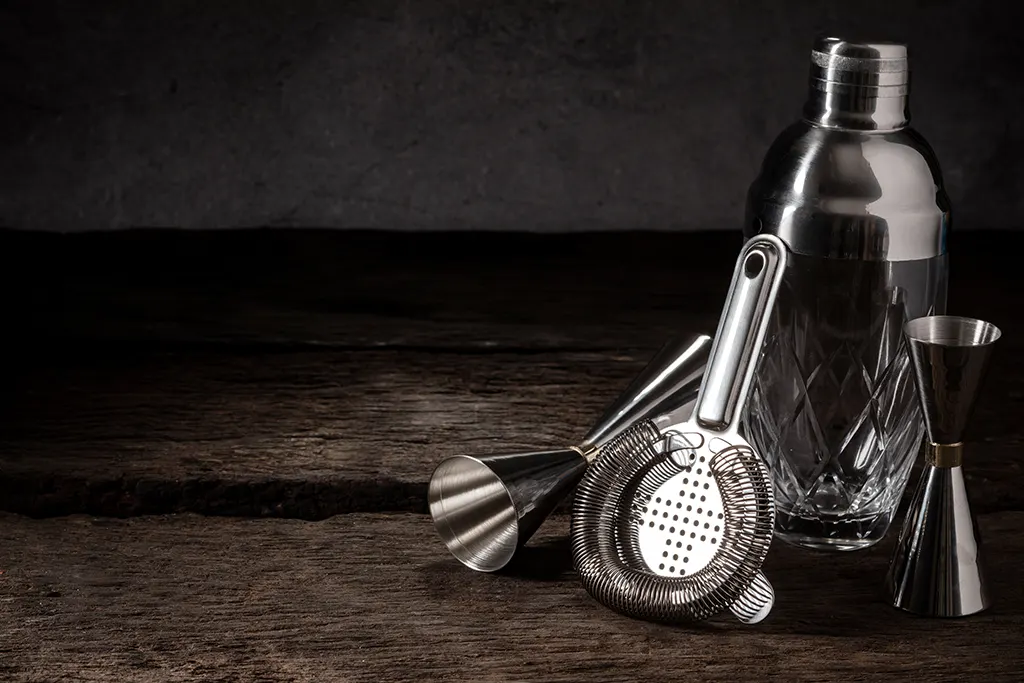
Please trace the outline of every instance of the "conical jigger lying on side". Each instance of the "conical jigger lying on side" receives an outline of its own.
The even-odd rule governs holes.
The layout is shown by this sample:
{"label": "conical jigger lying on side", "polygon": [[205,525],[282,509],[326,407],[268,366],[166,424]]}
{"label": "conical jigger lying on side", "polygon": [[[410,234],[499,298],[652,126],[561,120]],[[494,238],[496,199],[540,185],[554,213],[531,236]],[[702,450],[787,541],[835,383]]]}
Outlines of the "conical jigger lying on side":
{"label": "conical jigger lying on side", "polygon": [[433,472],[428,487],[429,509],[436,529],[449,551],[466,566],[478,571],[493,572],[506,566],[518,549],[524,545],[561,500],[576,486],[601,448],[635,421],[669,411],[681,421],[689,417],[702,380],[712,341],[706,334],[676,338],[666,343],[629,386],[609,407],[579,445],[548,451],[484,455],[457,455],[444,459]]}
{"label": "conical jigger lying on side", "polygon": [[890,565],[887,584],[894,606],[919,615],[939,617],[965,616],[982,611],[990,605],[980,553],[980,538],[969,506],[962,467],[962,440],[987,370],[994,342],[1001,336],[1000,330],[990,323],[975,319],[950,316],[928,316],[909,321],[904,329],[914,368],[916,385],[923,410],[926,427],[925,464]]}

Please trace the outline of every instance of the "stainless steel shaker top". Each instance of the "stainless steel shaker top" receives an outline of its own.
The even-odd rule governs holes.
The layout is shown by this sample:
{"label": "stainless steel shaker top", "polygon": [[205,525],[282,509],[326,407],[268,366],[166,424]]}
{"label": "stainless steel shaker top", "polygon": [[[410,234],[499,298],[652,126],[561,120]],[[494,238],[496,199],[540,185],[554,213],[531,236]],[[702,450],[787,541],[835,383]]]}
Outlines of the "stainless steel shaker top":
{"label": "stainless steel shaker top", "polygon": [[782,132],[768,150],[758,177],[748,191],[745,237],[764,232],[779,235],[794,253],[827,258],[898,261],[923,259],[945,254],[951,211],[935,155],[922,136],[909,127],[909,66],[906,46],[896,43],[856,43],[836,38],[819,38],[811,51],[809,89],[802,119]]}

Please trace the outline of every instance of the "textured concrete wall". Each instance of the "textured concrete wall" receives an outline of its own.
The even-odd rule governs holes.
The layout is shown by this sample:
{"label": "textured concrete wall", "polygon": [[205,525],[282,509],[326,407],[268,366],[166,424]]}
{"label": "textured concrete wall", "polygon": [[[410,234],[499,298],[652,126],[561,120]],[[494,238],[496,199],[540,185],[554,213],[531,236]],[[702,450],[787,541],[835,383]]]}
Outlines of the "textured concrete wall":
{"label": "textured concrete wall", "polygon": [[942,160],[959,227],[1016,227],[1024,214],[1022,47],[1009,4],[979,1],[665,0],[490,2],[443,0],[292,1],[212,0],[171,2],[27,0],[0,5],[0,226],[73,231],[140,226],[220,227],[266,225],[417,229],[738,229],[744,191],[773,135],[798,114],[804,93],[809,43],[818,31],[907,40],[912,48],[914,119]]}

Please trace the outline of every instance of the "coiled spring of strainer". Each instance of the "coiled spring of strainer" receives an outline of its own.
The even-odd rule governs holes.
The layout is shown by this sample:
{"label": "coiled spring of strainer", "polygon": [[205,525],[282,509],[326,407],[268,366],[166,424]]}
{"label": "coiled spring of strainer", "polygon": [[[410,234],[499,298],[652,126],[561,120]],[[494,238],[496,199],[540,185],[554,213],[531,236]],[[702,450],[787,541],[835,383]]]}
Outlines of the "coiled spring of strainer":
{"label": "coiled spring of strainer", "polygon": [[639,523],[656,488],[680,472],[680,468],[659,445],[666,438],[651,421],[643,421],[631,427],[605,446],[577,489],[572,513],[571,542],[573,561],[586,590],[603,605],[632,617],[661,622],[701,621],[731,608],[737,615],[756,610],[759,592],[772,590],[759,572],[772,538],[774,506],[771,484],[764,465],[748,446],[729,446],[719,451],[707,463],[720,490],[722,530],[711,560],[702,568],[690,574],[663,576],[651,571],[640,555],[638,536]]}

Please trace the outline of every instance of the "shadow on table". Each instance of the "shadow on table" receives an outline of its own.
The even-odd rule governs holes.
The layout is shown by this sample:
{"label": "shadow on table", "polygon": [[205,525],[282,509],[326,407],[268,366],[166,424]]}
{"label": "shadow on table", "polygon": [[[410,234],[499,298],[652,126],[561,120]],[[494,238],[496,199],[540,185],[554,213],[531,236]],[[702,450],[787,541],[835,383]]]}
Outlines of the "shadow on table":
{"label": "shadow on table", "polygon": [[508,565],[498,573],[502,575],[536,581],[551,581],[564,579],[568,577],[572,571],[572,562],[569,538],[558,538],[539,542],[534,545],[526,545],[519,550]]}
{"label": "shadow on table", "polygon": [[454,573],[479,577],[493,577],[506,580],[513,579],[550,582],[564,580],[573,576],[571,556],[568,538],[556,538],[542,541],[525,546],[518,550],[508,565],[496,572],[477,572],[463,565],[454,558],[450,556],[443,560],[424,565],[423,570],[426,577],[444,578]]}
{"label": "shadow on table", "polygon": [[1024,592],[1020,588],[1012,556],[989,551],[988,581],[993,597],[993,606],[983,613],[961,618],[928,618],[904,612],[892,606],[885,582],[893,539],[888,539],[877,547],[853,553],[831,553],[797,550],[780,544],[769,557],[764,568],[776,591],[776,602],[771,614],[759,628],[772,632],[828,636],[846,636],[867,635],[905,637],[913,633],[944,632],[998,622],[1017,621],[1024,610]]}
{"label": "shadow on table", "polygon": [[450,557],[420,567],[426,590],[434,597],[442,601],[456,600],[465,607],[467,598],[497,591],[507,599],[536,591],[550,596],[571,591],[579,598],[563,605],[582,619],[607,618],[619,628],[642,628],[649,638],[674,638],[680,632],[718,631],[811,636],[898,639],[946,636],[959,630],[978,627],[1003,629],[1018,627],[1024,608],[1024,592],[1019,588],[1014,554],[989,552],[989,580],[996,600],[990,611],[962,619],[931,619],[908,614],[891,606],[885,590],[885,577],[893,540],[857,553],[832,553],[801,550],[780,543],[772,550],[763,569],[776,590],[776,604],[767,619],[759,625],[743,625],[727,613],[701,624],[662,627],[626,619],[588,599],[572,567],[569,539],[564,537],[544,539],[520,549],[509,566],[496,573],[474,572]]}

